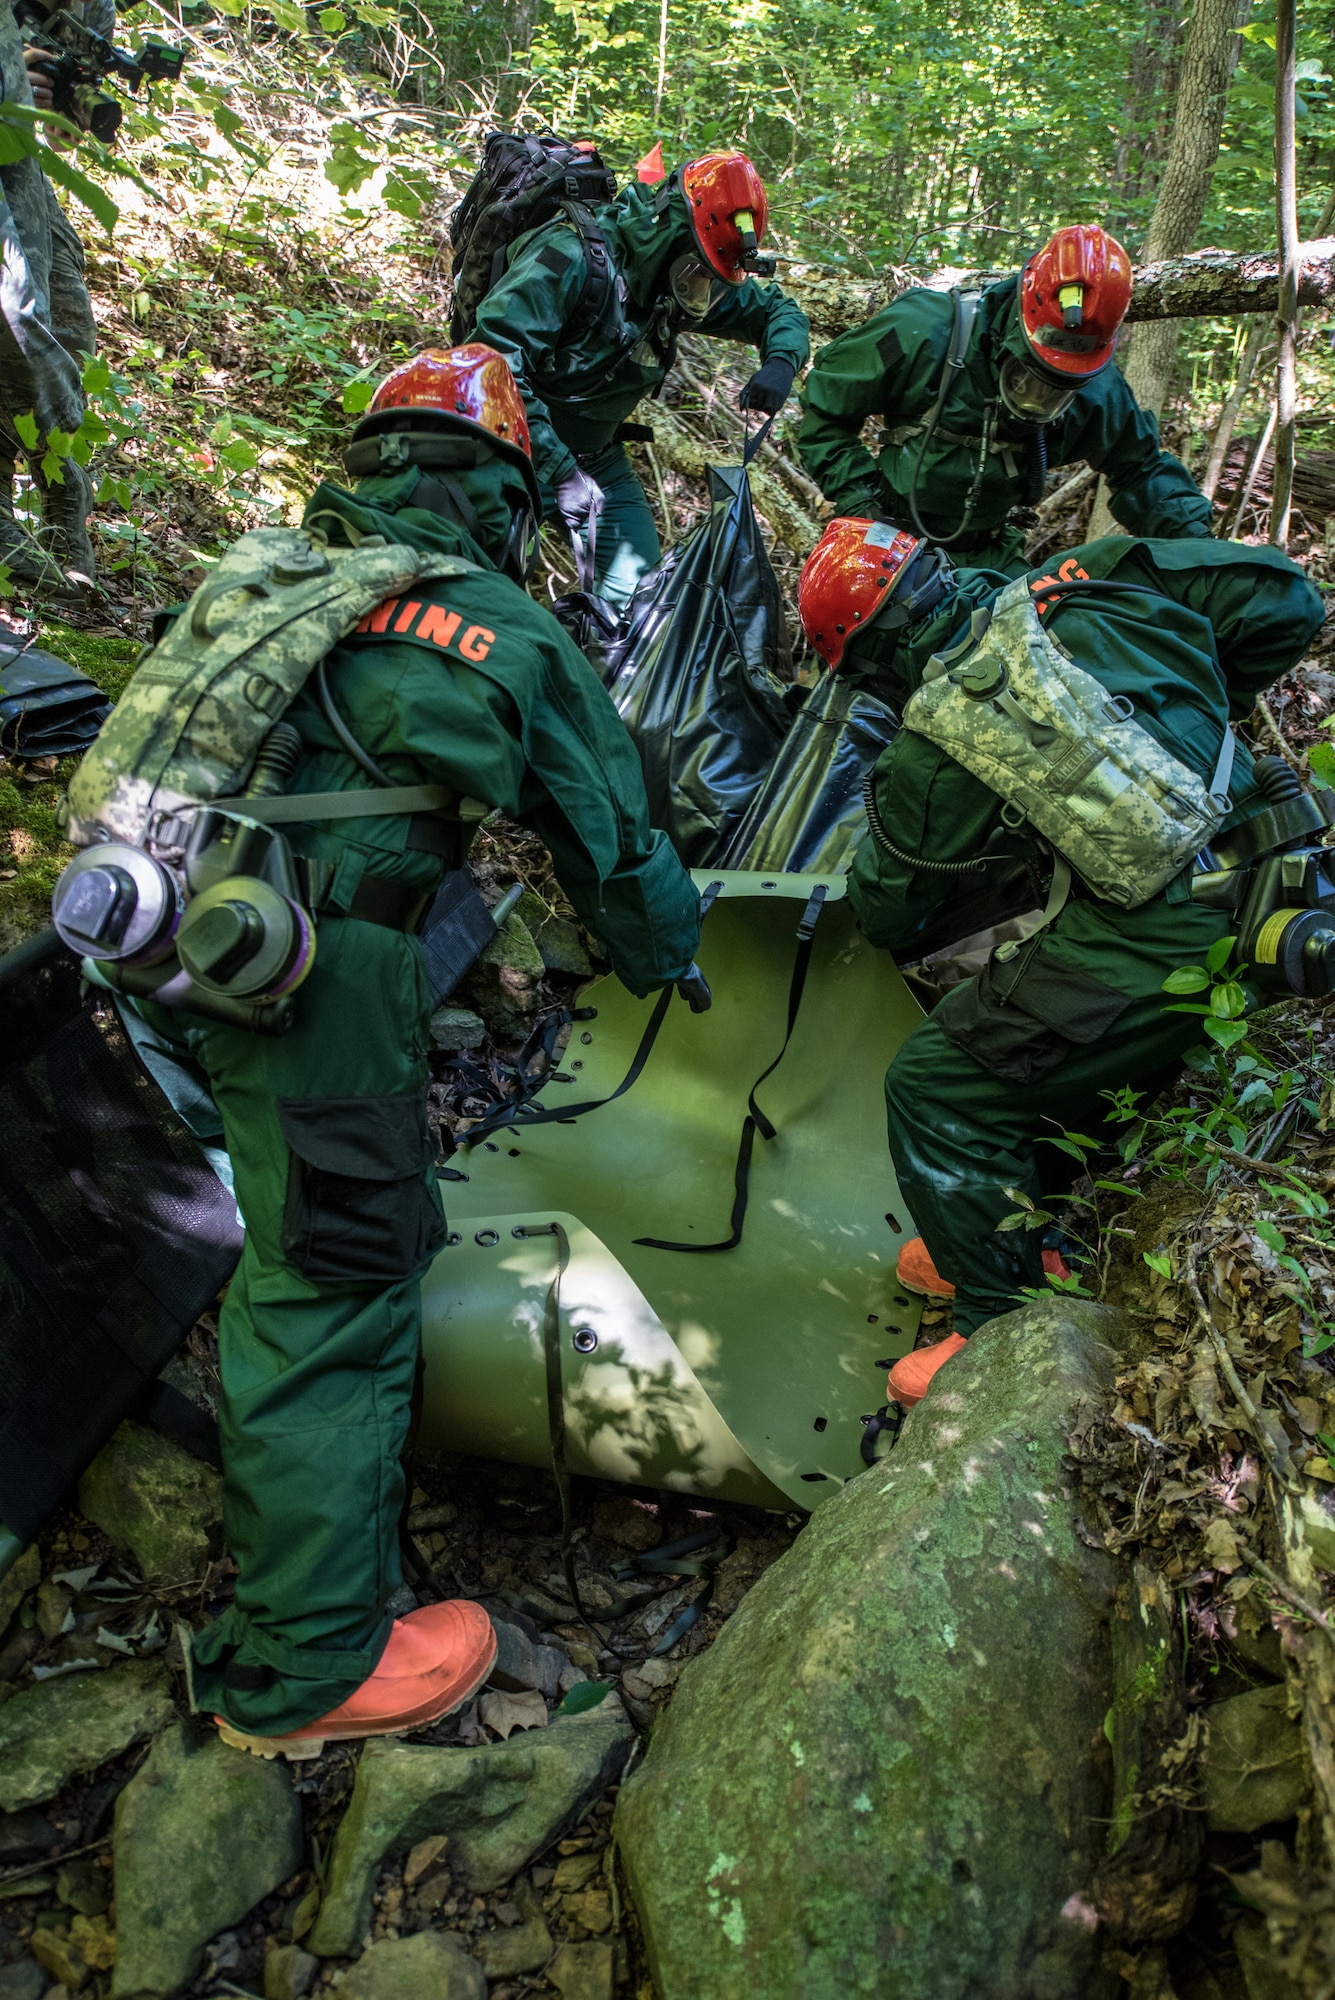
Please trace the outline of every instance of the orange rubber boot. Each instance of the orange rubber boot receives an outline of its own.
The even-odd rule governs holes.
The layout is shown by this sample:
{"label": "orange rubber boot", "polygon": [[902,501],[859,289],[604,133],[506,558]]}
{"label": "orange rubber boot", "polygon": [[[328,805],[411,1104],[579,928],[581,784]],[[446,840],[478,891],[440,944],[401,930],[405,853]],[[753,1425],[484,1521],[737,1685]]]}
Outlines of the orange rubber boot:
{"label": "orange rubber boot", "polygon": [[889,1373],[887,1384],[888,1397],[908,1410],[920,1402],[938,1371],[947,1362],[967,1344],[964,1337],[952,1332],[946,1338],[927,1347],[916,1350],[901,1358]]}
{"label": "orange rubber boot", "polygon": [[220,1733],[226,1743],[270,1760],[281,1755],[293,1761],[319,1757],[326,1742],[397,1734],[431,1723],[459,1708],[485,1682],[495,1662],[498,1643],[488,1615],[481,1607],[466,1599],[423,1607],[394,1622],[386,1648],[372,1676],[332,1711],[286,1735],[252,1736],[215,1715]]}
{"label": "orange rubber boot", "polygon": [[939,1274],[922,1237],[915,1237],[904,1244],[899,1252],[896,1265],[896,1279],[907,1289],[925,1297],[947,1300],[955,1297],[955,1286]]}
{"label": "orange rubber boot", "polygon": [[1068,1279],[1071,1275],[1070,1269],[1057,1249],[1044,1249],[1041,1254],[1044,1273],[1063,1279]]}

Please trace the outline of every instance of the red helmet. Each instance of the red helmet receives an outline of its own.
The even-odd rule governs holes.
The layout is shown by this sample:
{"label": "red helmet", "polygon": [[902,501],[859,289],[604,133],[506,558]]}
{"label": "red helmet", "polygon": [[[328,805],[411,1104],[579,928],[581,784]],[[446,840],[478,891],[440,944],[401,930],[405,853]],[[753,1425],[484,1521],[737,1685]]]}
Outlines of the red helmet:
{"label": "red helmet", "polygon": [[741,285],[749,275],[745,259],[754,258],[768,222],[768,202],[764,185],[753,163],[742,153],[718,153],[689,162],[680,169],[680,183],[689,208],[697,242],[712,269],[730,284]]}
{"label": "red helmet", "polygon": [[1065,381],[1088,379],[1102,370],[1111,360],[1133,290],[1132,268],[1126,249],[1100,226],[1078,226],[1061,228],[1025,266],[1020,283],[1021,318],[1032,358],[1049,374]]}
{"label": "red helmet", "polygon": [[496,350],[480,342],[449,349],[427,349],[390,372],[378,386],[368,412],[353,432],[356,440],[403,427],[404,413],[419,413],[409,420],[409,428],[454,431],[484,436],[489,445],[523,470],[539,512],[542,504],[532,462],[530,432],[525,406],[507,362]]}
{"label": "red helmet", "polygon": [[862,519],[840,518],[831,521],[803,568],[798,587],[798,609],[805,636],[831,672],[838,672],[849,639],[871,626],[895,597],[894,586],[921,543],[911,535],[885,524]]}

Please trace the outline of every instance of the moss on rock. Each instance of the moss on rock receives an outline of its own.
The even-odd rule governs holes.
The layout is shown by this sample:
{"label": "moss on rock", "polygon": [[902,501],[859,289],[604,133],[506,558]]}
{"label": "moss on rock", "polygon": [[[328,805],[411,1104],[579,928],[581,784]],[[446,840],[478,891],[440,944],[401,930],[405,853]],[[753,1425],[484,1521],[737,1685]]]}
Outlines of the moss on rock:
{"label": "moss on rock", "polygon": [[792,1548],[761,1578],[713,1648],[690,1665],[618,1807],[617,1834],[663,2000],[849,2000],[857,1994],[884,2000],[1092,2000],[1117,1986],[1098,1969],[1097,1920],[1088,1897],[1110,1804],[1094,1749],[1109,1700],[1107,1614],[1115,1580],[1110,1562],[1082,1542],[1062,1463],[1073,1411],[1104,1379],[1111,1358],[1101,1341],[1117,1317],[1098,1307],[1046,1300],[982,1328],[911,1416],[893,1453],[821,1507]]}

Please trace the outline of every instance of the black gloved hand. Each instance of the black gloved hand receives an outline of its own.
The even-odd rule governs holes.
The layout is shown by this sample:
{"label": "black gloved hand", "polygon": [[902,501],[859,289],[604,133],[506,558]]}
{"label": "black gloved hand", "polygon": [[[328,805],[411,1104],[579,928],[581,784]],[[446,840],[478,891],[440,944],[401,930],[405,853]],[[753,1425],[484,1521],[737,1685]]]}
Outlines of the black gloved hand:
{"label": "black gloved hand", "polygon": [[792,364],[779,358],[770,358],[756,371],[744,386],[739,395],[739,407],[744,410],[754,409],[772,416],[782,409],[790,394],[796,371]]}
{"label": "black gloved hand", "polygon": [[557,508],[566,527],[573,533],[587,535],[594,526],[604,506],[605,498],[602,488],[576,464],[556,488]]}
{"label": "black gloved hand", "polygon": [[676,982],[678,993],[687,1003],[693,1013],[698,1014],[708,1011],[712,1003],[712,994],[704,975],[696,963],[692,962],[686,974]]}

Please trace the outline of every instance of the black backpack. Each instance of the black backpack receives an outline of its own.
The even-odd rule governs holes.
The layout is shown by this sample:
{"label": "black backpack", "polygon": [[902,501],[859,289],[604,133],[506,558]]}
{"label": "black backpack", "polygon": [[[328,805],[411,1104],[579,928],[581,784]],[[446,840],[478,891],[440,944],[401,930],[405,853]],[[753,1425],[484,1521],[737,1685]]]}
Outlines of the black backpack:
{"label": "black backpack", "polygon": [[606,244],[589,208],[612,200],[617,182],[594,148],[579,148],[553,134],[536,136],[498,133],[488,135],[481,167],[452,216],[450,226],[454,282],[451,342],[459,345],[471,337],[481,302],[504,274],[509,246],[524,233],[564,215],[579,230],[585,252],[586,278],[569,325],[574,332],[598,322],[611,287]]}

